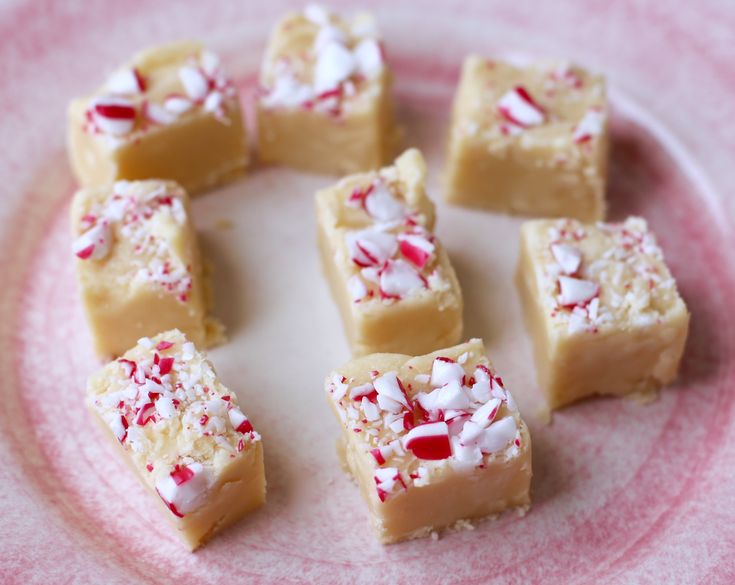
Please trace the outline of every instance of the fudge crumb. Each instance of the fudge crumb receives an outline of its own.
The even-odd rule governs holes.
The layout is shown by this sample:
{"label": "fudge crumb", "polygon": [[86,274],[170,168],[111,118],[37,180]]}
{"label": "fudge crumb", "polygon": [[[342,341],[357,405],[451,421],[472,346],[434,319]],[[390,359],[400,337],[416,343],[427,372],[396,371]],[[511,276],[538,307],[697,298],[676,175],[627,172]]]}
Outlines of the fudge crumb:
{"label": "fudge crumb", "polygon": [[234,222],[227,218],[220,218],[215,221],[214,225],[216,229],[221,230],[231,230],[234,226]]}
{"label": "fudge crumb", "polygon": [[657,400],[659,396],[659,392],[656,388],[651,390],[646,390],[634,392],[627,395],[626,398],[632,401],[641,406],[649,405]]}

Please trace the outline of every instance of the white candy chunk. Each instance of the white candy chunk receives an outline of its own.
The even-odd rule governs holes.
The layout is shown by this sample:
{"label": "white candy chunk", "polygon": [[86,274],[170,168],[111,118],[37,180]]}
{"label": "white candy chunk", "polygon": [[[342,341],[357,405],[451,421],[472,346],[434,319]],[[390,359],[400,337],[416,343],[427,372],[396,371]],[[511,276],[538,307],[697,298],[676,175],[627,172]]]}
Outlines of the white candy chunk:
{"label": "white candy chunk", "polygon": [[357,65],[357,71],[369,79],[374,77],[382,71],[383,67],[383,60],[382,53],[379,43],[374,39],[365,39],[358,44],[354,50],[354,54]]}
{"label": "white candy chunk", "polygon": [[82,259],[100,260],[106,257],[109,253],[112,241],[112,233],[110,227],[106,222],[102,221],[89,229],[79,236],[74,242],[72,246],[73,253]]}
{"label": "white candy chunk", "polygon": [[164,108],[171,113],[179,115],[185,113],[193,107],[193,103],[188,97],[176,95],[172,95],[165,98],[163,105]]}
{"label": "white candy chunk", "polygon": [[267,94],[263,97],[262,102],[265,107],[282,107],[287,108],[296,107],[315,98],[315,93],[312,87],[308,85],[300,83],[293,75],[283,75],[276,78],[274,85]]}
{"label": "white candy chunk", "polygon": [[205,111],[210,112],[217,112],[221,109],[224,98],[223,94],[218,91],[213,91],[207,95],[204,101],[203,107]]}
{"label": "white candy chunk", "polygon": [[590,281],[564,276],[559,277],[560,291],[560,303],[564,306],[568,306],[583,305],[595,297],[596,297],[599,291],[599,286],[595,283]]}
{"label": "white candy chunk", "polygon": [[393,234],[387,233],[373,229],[366,229],[361,231],[349,232],[345,235],[345,240],[350,258],[356,263],[361,266],[381,266],[395,254],[398,248],[398,244],[396,238]]}
{"label": "white candy chunk", "polygon": [[372,189],[365,198],[365,208],[368,214],[379,222],[389,222],[403,219],[406,215],[406,210],[404,206],[392,193],[388,187],[381,183],[376,183]]}
{"label": "white candy chunk", "polygon": [[528,127],[542,124],[545,120],[544,112],[530,98],[529,94],[522,88],[514,88],[502,96],[498,103],[498,110],[511,122],[522,127]]}
{"label": "white candy chunk", "polygon": [[164,395],[155,400],[155,409],[159,416],[163,419],[167,419],[171,418],[175,415],[176,409],[174,405],[172,397],[168,395]]}
{"label": "white candy chunk", "polygon": [[431,385],[435,387],[442,386],[452,381],[456,381],[461,383],[465,373],[463,368],[460,364],[441,358],[436,358],[432,364]]}
{"label": "white candy chunk", "polygon": [[314,41],[314,51],[319,54],[328,44],[333,42],[344,45],[347,43],[347,38],[341,29],[330,24],[328,24],[321,27]]}
{"label": "white candy chunk", "polygon": [[381,398],[387,399],[409,409],[409,406],[406,396],[400,387],[396,372],[387,372],[373,381],[374,389],[378,392],[379,405]]}
{"label": "white candy chunk", "polygon": [[192,463],[179,470],[160,478],[155,482],[156,489],[163,500],[177,511],[181,515],[185,515],[197,509],[203,502],[209,483],[209,472],[199,463]]}
{"label": "white candy chunk", "polygon": [[377,420],[381,418],[380,412],[377,406],[371,402],[369,400],[367,397],[363,397],[361,403],[361,408],[365,416],[368,421],[373,421]]}
{"label": "white candy chunk", "polygon": [[484,427],[471,420],[465,422],[459,435],[459,437],[461,444],[466,446],[477,445],[483,435]]}
{"label": "white candy chunk", "polygon": [[111,430],[118,440],[122,442],[127,434],[127,430],[124,425],[122,416],[118,413],[109,413],[106,417],[106,421]]}
{"label": "white candy chunk", "polygon": [[157,103],[150,102],[145,104],[144,112],[147,119],[155,124],[164,125],[168,125],[176,121],[178,115]]}
{"label": "white candy chunk", "polygon": [[357,275],[353,275],[348,279],[347,283],[347,287],[350,294],[351,299],[355,302],[362,300],[367,294],[368,290],[362,279]]}
{"label": "white candy chunk", "polygon": [[141,80],[137,74],[136,70],[131,68],[126,68],[115,72],[108,80],[104,88],[111,93],[122,95],[135,95],[143,92]]}
{"label": "white candy chunk", "polygon": [[380,273],[380,289],[386,296],[401,298],[408,296],[415,292],[425,288],[425,282],[413,266],[401,259],[393,261],[389,261]]}
{"label": "white candy chunk", "polygon": [[392,467],[377,468],[374,473],[374,477],[378,488],[386,492],[391,492],[393,489],[398,479],[399,473],[397,468]]}
{"label": "white candy chunk", "polygon": [[331,380],[334,390],[332,394],[334,400],[338,401],[342,399],[346,393],[348,388],[348,384],[344,383],[340,375],[334,374]]}
{"label": "white candy chunk", "polygon": [[482,406],[475,411],[470,420],[482,428],[488,427],[492,422],[501,404],[501,400],[497,398],[492,398]]}
{"label": "white candy chunk", "polygon": [[209,400],[206,404],[206,409],[207,413],[213,416],[224,416],[227,412],[228,402],[218,397]]}
{"label": "white candy chunk", "polygon": [[469,468],[473,468],[481,463],[483,455],[479,447],[475,445],[469,445],[463,444],[460,438],[456,436],[450,439],[453,458],[452,464],[457,463],[460,469]]}
{"label": "white candy chunk", "polygon": [[595,136],[599,135],[602,131],[604,126],[606,116],[602,111],[591,109],[584,116],[574,130],[573,139],[576,142],[583,142],[588,140]]}
{"label": "white candy chunk", "polygon": [[195,101],[201,101],[206,97],[209,90],[209,82],[202,72],[196,67],[186,65],[179,68],[179,77],[188,96]]}
{"label": "white candy chunk", "polygon": [[467,410],[471,405],[471,401],[465,392],[460,382],[455,379],[453,379],[440,388],[434,390],[431,394],[436,396],[433,401],[434,408],[438,410]]}
{"label": "white candy chunk", "polygon": [[201,58],[200,58],[202,69],[206,75],[210,77],[214,77],[220,67],[220,60],[219,56],[215,53],[208,50],[202,51]]}
{"label": "white candy chunk", "polygon": [[491,398],[491,384],[486,375],[484,379],[477,379],[477,369],[476,371],[476,380],[471,389],[471,393],[473,398],[476,402],[485,403]]}
{"label": "white candy chunk", "polygon": [[314,87],[317,93],[321,93],[333,89],[348,79],[355,72],[356,62],[352,52],[343,45],[335,42],[331,42],[326,45],[319,54],[316,62],[314,74]]}
{"label": "white candy chunk", "polygon": [[509,443],[513,441],[516,435],[517,428],[517,424],[515,420],[511,415],[492,424],[485,430],[480,443],[480,447],[483,453],[492,453],[506,447]]}
{"label": "white candy chunk", "polygon": [[551,244],[551,250],[552,254],[564,273],[568,275],[571,275],[577,272],[581,264],[582,257],[582,253],[580,249],[570,244],[562,243]]}

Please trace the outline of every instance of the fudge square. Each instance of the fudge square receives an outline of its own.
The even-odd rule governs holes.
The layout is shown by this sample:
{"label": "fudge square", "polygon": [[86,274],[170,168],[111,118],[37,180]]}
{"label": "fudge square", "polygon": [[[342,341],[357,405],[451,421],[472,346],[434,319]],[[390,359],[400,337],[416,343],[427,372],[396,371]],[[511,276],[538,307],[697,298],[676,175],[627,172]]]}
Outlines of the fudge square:
{"label": "fudge square", "polygon": [[180,328],[199,346],[207,344],[207,331],[215,325],[207,315],[208,295],[197,236],[191,219],[188,195],[180,186],[170,181],[149,180],[132,182],[118,181],[110,187],[82,189],[74,195],[71,209],[71,218],[73,237],[72,251],[75,256],[77,278],[95,349],[101,357],[119,356],[141,337],[153,335],[171,328]]}
{"label": "fudge square", "polygon": [[526,221],[521,230],[521,247],[517,278],[527,324],[534,346],[539,384],[544,391],[550,407],[555,408],[591,395],[619,395],[635,392],[650,392],[674,380],[683,351],[688,330],[689,314],[653,235],[642,218],[632,217],[621,223],[602,223],[586,225],[571,219]]}
{"label": "fudge square", "polygon": [[70,105],[68,117],[68,145],[72,168],[82,186],[103,186],[119,179],[139,179],[162,178],[176,180],[192,194],[215,186],[243,173],[248,161],[247,145],[237,90],[222,68],[218,56],[194,42],[179,42],[150,49],[140,53],[110,76],[93,95],[75,100]]}
{"label": "fudge square", "polygon": [[379,352],[423,353],[459,342],[462,329],[462,294],[457,279],[446,252],[431,230],[434,224],[434,208],[425,191],[426,165],[419,151],[412,148],[399,157],[393,166],[370,172],[346,177],[333,186],[316,193],[316,206],[319,245],[323,268],[343,320],[348,340],[355,355]]}
{"label": "fudge square", "polygon": [[349,20],[345,20],[321,7],[309,6],[305,11],[286,15],[277,25],[272,34],[261,71],[261,94],[257,102],[258,136],[258,154],[261,161],[289,166],[308,171],[330,174],[343,174],[379,168],[394,156],[399,139],[390,95],[391,73],[385,63],[381,42],[373,16],[362,13]]}
{"label": "fudge square", "polygon": [[265,501],[265,481],[261,438],[238,404],[237,396],[221,383],[212,365],[180,331],[172,330],[151,338],[143,338],[121,358],[110,363],[89,379],[87,390],[87,405],[105,432],[120,448],[126,461],[154,496],[160,508],[190,549],[195,549]]}
{"label": "fudge square", "polygon": [[454,103],[450,134],[446,175],[446,200],[452,203],[510,213],[551,217],[571,217],[586,221],[603,219],[605,211],[604,196],[607,172],[608,142],[607,106],[604,79],[576,67],[561,63],[538,63],[522,68],[470,55],[465,61]]}
{"label": "fudge square", "polygon": [[419,357],[395,354],[377,354],[355,359],[331,374],[326,381],[326,392],[343,431],[339,453],[347,470],[354,476],[367,503],[373,527],[380,541],[386,543],[421,537],[441,528],[467,526],[467,521],[491,516],[510,509],[525,513],[530,504],[531,456],[530,435],[513,399],[485,356],[482,340],[474,339],[466,343]]}

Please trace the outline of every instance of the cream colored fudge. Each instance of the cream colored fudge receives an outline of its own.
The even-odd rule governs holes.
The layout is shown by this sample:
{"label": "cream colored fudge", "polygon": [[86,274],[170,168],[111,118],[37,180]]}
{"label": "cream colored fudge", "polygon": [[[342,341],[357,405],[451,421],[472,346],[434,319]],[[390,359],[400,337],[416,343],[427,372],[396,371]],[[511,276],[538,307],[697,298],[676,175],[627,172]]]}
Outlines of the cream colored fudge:
{"label": "cream colored fudge", "polygon": [[517,214],[553,217],[570,217],[586,221],[603,219],[605,212],[605,191],[609,142],[605,82],[603,78],[589,73],[578,67],[558,62],[538,63],[523,67],[516,67],[506,63],[469,56],[465,61],[454,103],[449,142],[446,175],[446,200],[451,203]]}
{"label": "cream colored fudge", "polygon": [[154,48],[140,53],[110,76],[104,85],[90,96],[74,100],[70,105],[68,119],[68,149],[73,170],[82,186],[105,186],[120,178],[125,180],[160,178],[175,180],[192,194],[218,185],[243,173],[248,161],[247,144],[237,91],[232,81],[224,73],[218,56],[193,42],[179,42]]}
{"label": "cream colored fudge", "polygon": [[591,395],[619,395],[635,392],[649,392],[675,379],[687,336],[689,314],[653,235],[642,218],[631,217],[621,224],[603,223],[588,225],[569,219],[529,221],[521,229],[521,250],[517,277],[527,323],[534,345],[539,385],[545,392],[550,408],[556,408]]}
{"label": "cream colored fudge", "polygon": [[171,328],[180,328],[199,347],[208,343],[208,329],[215,330],[217,325],[207,316],[208,298],[197,236],[191,218],[189,202],[186,192],[174,182],[152,180],[135,182],[119,181],[108,187],[83,189],[75,194],[71,208],[73,240],[72,251],[76,257],[76,271],[83,304],[92,335],[95,350],[102,357],[119,356],[141,337],[153,335]]}
{"label": "cream colored fudge", "polygon": [[102,427],[123,452],[126,461],[154,496],[160,508],[189,548],[195,549],[265,501],[265,481],[261,438],[239,405],[237,397],[221,383],[212,365],[180,331],[172,330],[152,338],[143,338],[121,358],[112,362],[88,380],[87,405]]}
{"label": "cream colored fudge", "polygon": [[345,177],[333,187],[317,192],[316,201],[319,245],[323,268],[342,316],[347,336],[355,355],[377,352],[400,352],[418,354],[457,343],[462,332],[462,295],[457,279],[446,252],[432,230],[434,223],[434,208],[425,191],[426,165],[420,153],[413,148],[400,156],[393,166],[377,171]]}
{"label": "cream colored fudge", "polygon": [[319,6],[310,6],[301,13],[289,13],[275,26],[261,69],[261,90],[257,105],[258,131],[258,156],[261,161],[289,166],[308,171],[332,174],[343,174],[376,169],[385,164],[394,156],[399,138],[395,123],[390,91],[392,77],[384,59],[381,42],[374,19],[369,14],[359,14],[347,21]]}
{"label": "cream colored fudge", "polygon": [[419,357],[396,354],[376,354],[353,360],[331,374],[325,382],[330,403],[343,429],[340,454],[347,469],[354,477],[368,506],[374,530],[381,542],[390,543],[425,536],[441,528],[466,526],[468,521],[492,516],[509,509],[525,512],[530,505],[531,453],[530,435],[513,399],[488,361],[482,341],[474,339],[469,342]]}

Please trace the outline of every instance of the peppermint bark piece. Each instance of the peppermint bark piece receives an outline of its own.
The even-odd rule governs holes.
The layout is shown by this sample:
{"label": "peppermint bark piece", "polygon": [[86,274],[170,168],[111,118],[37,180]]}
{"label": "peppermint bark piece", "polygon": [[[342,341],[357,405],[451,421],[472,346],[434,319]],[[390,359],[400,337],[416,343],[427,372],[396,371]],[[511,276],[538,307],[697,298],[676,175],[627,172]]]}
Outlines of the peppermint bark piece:
{"label": "peppermint bark piece", "polygon": [[675,380],[688,332],[689,314],[654,236],[642,218],[632,217],[621,223],[602,223],[588,225],[569,219],[529,221],[522,226],[517,282],[525,313],[527,326],[533,342],[539,383],[552,409],[592,395],[621,395],[633,392],[650,392]]}
{"label": "peppermint bark piece", "polygon": [[423,353],[458,342],[462,328],[462,296],[458,281],[445,250],[431,230],[434,223],[434,208],[425,191],[426,164],[419,151],[412,149],[400,156],[393,166],[377,171],[345,177],[333,187],[317,192],[316,201],[319,245],[323,268],[342,316],[347,336],[355,355],[377,352]]}
{"label": "peppermint bark piece", "polygon": [[466,58],[454,102],[445,179],[447,201],[455,204],[517,214],[553,217],[572,217],[587,222],[604,218],[609,142],[605,82],[603,78],[564,62],[540,62],[521,67],[472,55]]}
{"label": "peppermint bark piece", "polygon": [[190,549],[196,549],[216,534],[265,502],[265,481],[261,438],[239,405],[237,397],[222,384],[211,364],[179,330],[172,330],[152,338],[143,338],[121,358],[112,362],[88,380],[87,405],[97,421],[123,452],[123,456],[154,497],[161,510]]}
{"label": "peppermint bark piece", "polygon": [[192,222],[188,195],[176,182],[151,180],[133,182],[119,181],[108,187],[83,189],[75,194],[71,208],[71,219],[73,239],[72,252],[75,256],[78,284],[96,352],[106,358],[120,355],[143,336],[149,336],[173,328],[180,328],[198,345],[202,346],[215,339],[213,334],[219,327],[213,319],[207,317],[208,297],[197,236]]}
{"label": "peppermint bark piece", "polygon": [[120,179],[127,180],[161,178],[176,180],[192,194],[211,188],[242,174],[248,162],[247,142],[237,89],[225,72],[218,56],[195,42],[186,41],[159,46],[139,53],[109,76],[105,83],[90,96],[74,100],[70,106],[68,116],[68,149],[73,170],[82,186],[103,186]]}
{"label": "peppermint bark piece", "polygon": [[530,435],[513,399],[487,359],[482,341],[474,338],[466,343],[418,357],[396,354],[374,354],[351,361],[329,375],[326,381],[328,400],[342,428],[340,455],[346,468],[354,477],[368,506],[374,531],[381,542],[390,543],[426,536],[434,531],[495,515],[510,509],[526,512],[530,504],[531,456]]}
{"label": "peppermint bark piece", "polygon": [[320,6],[310,6],[302,12],[287,14],[273,29],[260,75],[261,90],[257,105],[258,131],[258,156],[261,161],[289,166],[304,170],[329,174],[341,174],[376,169],[387,163],[395,153],[399,134],[395,124],[390,91],[393,77],[385,62],[382,44],[373,16],[363,13],[346,20]]}

